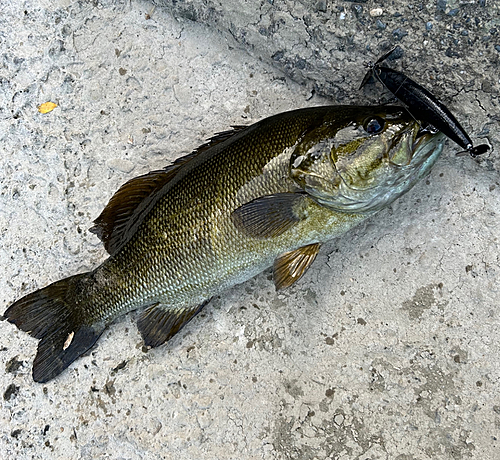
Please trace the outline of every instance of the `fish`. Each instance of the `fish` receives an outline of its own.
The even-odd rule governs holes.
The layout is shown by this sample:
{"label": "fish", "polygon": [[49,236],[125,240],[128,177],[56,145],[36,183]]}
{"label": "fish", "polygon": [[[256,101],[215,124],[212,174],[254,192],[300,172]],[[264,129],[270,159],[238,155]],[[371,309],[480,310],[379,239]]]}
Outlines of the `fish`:
{"label": "fish", "polygon": [[455,142],[474,158],[487,152],[490,148],[486,143],[474,147],[470,137],[447,107],[425,88],[399,71],[379,64],[385,60],[397,51],[402,51],[400,47],[396,46],[384,54],[373,64],[367,64],[369,69],[362,81],[360,88],[364,87],[372,75],[385,86],[398,99],[405,104],[415,118],[424,122],[431,129],[435,128]]}
{"label": "fish", "polygon": [[429,172],[443,150],[444,136],[440,133],[424,132],[405,108],[393,106],[324,106],[299,109],[274,115],[248,126],[238,126],[217,135],[190,154],[177,160],[171,165],[131,179],[119,188],[97,219],[91,229],[102,241],[110,257],[93,270],[57,281],[14,302],[4,313],[7,320],[40,341],[32,368],[33,381],[44,383],[54,378],[94,345],[105,329],[119,316],[140,308],[137,325],[146,347],[153,348],[164,344],[204,308],[211,298],[232,286],[243,282],[272,266],[276,290],[287,288],[301,278],[315,259],[323,243],[341,235],[387,206],[410,189]]}

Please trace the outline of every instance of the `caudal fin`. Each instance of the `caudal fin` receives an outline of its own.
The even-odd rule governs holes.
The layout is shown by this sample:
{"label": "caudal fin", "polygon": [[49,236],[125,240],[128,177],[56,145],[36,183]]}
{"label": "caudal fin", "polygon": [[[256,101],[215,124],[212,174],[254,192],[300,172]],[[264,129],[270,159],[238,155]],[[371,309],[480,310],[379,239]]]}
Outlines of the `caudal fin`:
{"label": "caudal fin", "polygon": [[82,314],[76,304],[79,289],[81,282],[89,274],[82,274],[61,280],[26,296],[17,301],[8,308],[4,314],[7,320],[32,336],[40,340],[37,353],[33,365],[33,378],[36,382],[45,383],[58,375],[65,369],[77,358],[93,346],[104,330],[105,325],[86,325]]}

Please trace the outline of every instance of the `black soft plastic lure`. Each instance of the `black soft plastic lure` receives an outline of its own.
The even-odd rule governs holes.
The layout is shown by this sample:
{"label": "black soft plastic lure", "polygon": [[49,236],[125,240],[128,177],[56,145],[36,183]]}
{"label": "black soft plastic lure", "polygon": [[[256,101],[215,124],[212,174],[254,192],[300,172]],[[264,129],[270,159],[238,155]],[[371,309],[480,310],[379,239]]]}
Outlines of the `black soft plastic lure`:
{"label": "black soft plastic lure", "polygon": [[490,147],[486,144],[482,144],[478,146],[474,147],[470,138],[463,128],[446,106],[442,103],[431,93],[426,89],[402,73],[390,68],[379,64],[385,60],[399,48],[398,45],[383,55],[373,64],[367,64],[369,69],[361,84],[360,89],[365,85],[372,76],[378,80],[402,102],[407,106],[410,113],[418,120],[426,121],[430,126],[423,127],[432,130],[432,127],[440,131],[466,150],[456,155],[463,153],[468,153],[474,158],[488,151]]}

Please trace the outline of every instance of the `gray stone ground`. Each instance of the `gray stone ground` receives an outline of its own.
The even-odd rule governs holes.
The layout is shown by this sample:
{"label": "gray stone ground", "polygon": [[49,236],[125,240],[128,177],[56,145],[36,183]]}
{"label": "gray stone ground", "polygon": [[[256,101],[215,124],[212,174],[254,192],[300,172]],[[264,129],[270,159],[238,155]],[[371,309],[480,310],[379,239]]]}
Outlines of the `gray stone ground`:
{"label": "gray stone ground", "polygon": [[[45,386],[31,382],[31,364],[38,342],[6,322],[0,322],[1,398],[0,421],[0,459],[357,459],[361,460],[496,459],[500,457],[500,317],[498,310],[500,191],[498,150],[500,69],[499,4],[494,2],[439,1],[426,3],[361,1],[273,2],[163,2],[165,10],[145,2],[46,0],[0,1],[0,267],[0,312],[19,296],[66,276],[91,269],[106,258],[102,246],[88,228],[116,189],[127,179],[162,166],[197,147],[204,139],[235,124],[249,123],[284,110],[327,103],[375,103],[387,97],[375,85],[360,93],[356,88],[364,73],[362,61],[373,59],[392,44],[400,43],[406,54],[392,64],[434,90],[456,114],[476,142],[488,142],[493,148],[485,158],[454,157],[459,148],[451,142],[430,176],[399,201],[345,237],[325,245],[312,268],[296,286],[277,295],[268,271],[220,296],[167,346],[145,353],[132,314],[118,320],[100,339],[98,346]],[[37,106],[50,100],[59,106],[47,115],[38,113]]]}

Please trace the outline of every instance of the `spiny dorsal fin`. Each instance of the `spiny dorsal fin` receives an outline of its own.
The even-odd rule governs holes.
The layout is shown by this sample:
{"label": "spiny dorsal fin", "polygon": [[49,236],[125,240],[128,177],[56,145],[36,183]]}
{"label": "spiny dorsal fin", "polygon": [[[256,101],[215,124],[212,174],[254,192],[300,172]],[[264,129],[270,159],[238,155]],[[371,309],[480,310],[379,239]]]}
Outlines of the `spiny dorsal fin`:
{"label": "spiny dorsal fin", "polygon": [[275,260],[273,269],[274,275],[274,281],[276,290],[286,288],[292,285],[302,277],[315,259],[319,251],[320,247],[319,243],[309,244],[296,250],[285,253]]}
{"label": "spiny dorsal fin", "polygon": [[212,137],[208,139],[208,141],[204,144],[203,144],[193,151],[193,154],[199,154],[215,146],[216,145],[221,143],[230,138],[235,134],[243,130],[249,126],[242,125],[232,125],[230,130],[225,131],[217,133]]}
{"label": "spiny dorsal fin", "polygon": [[125,183],[113,196],[98,218],[94,221],[95,225],[89,230],[99,237],[110,255],[114,254],[129,240],[140,223],[159,197],[159,193],[167,183],[173,179],[179,171],[180,167],[212,147],[230,138],[237,132],[241,131],[246,126],[234,126],[232,130],[219,133],[190,154],[177,159],[173,164],[162,170],[153,171],[134,178]]}
{"label": "spiny dorsal fin", "polygon": [[138,328],[143,338],[145,346],[153,348],[160,346],[172,337],[197,314],[198,314],[209,301],[209,299],[200,305],[194,307],[173,309],[168,309],[162,308],[156,305],[151,306],[144,310],[138,320]]}
{"label": "spiny dorsal fin", "polygon": [[293,226],[305,217],[299,210],[300,204],[304,198],[304,194],[287,192],[263,196],[241,206],[234,211],[231,216],[234,225],[241,231],[250,236],[257,238],[272,238],[280,235]]}

